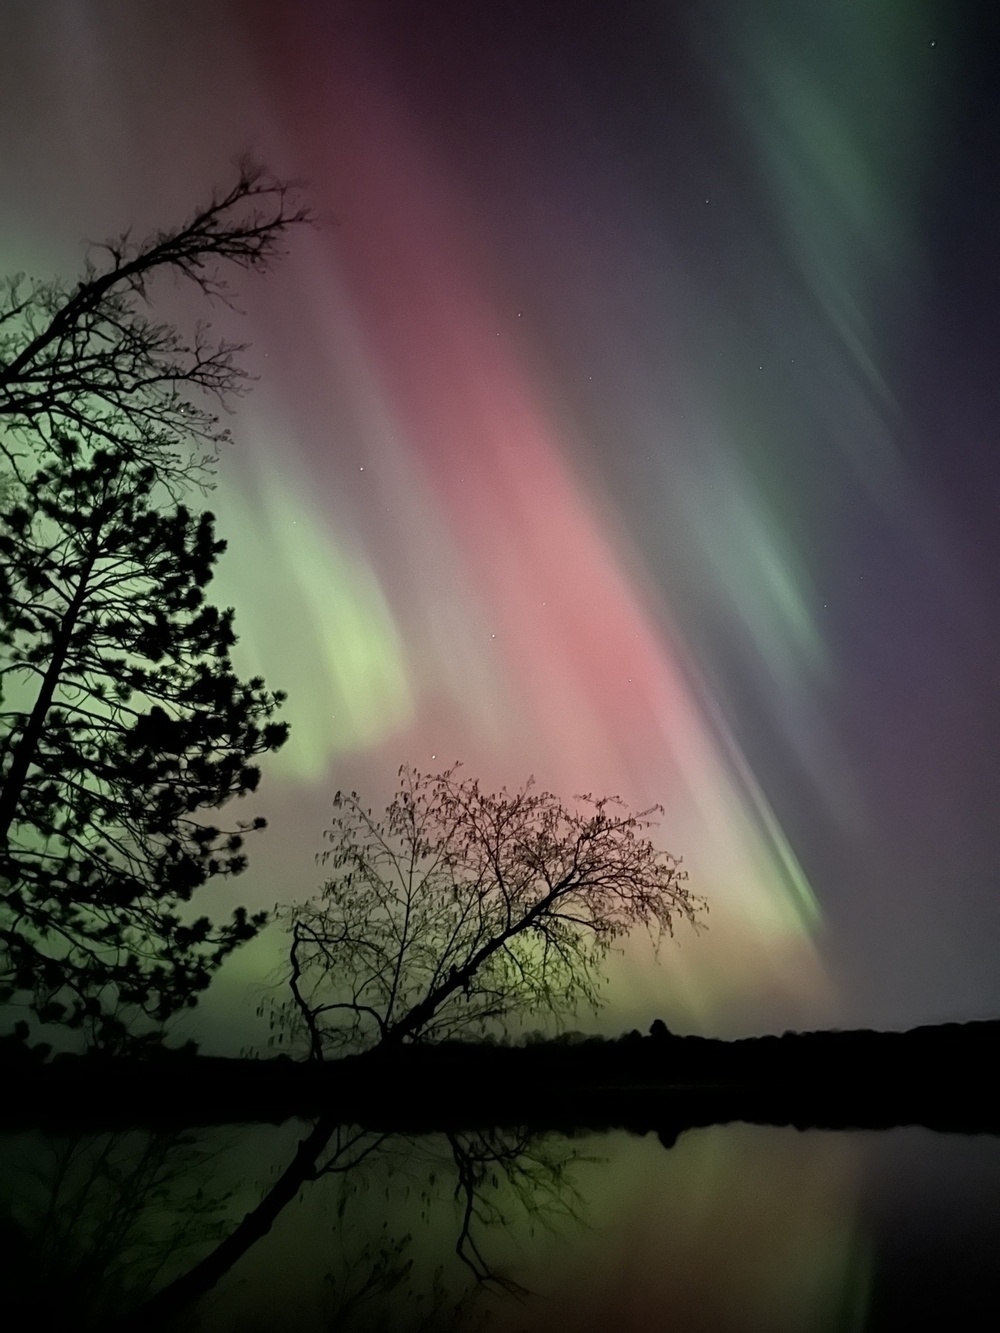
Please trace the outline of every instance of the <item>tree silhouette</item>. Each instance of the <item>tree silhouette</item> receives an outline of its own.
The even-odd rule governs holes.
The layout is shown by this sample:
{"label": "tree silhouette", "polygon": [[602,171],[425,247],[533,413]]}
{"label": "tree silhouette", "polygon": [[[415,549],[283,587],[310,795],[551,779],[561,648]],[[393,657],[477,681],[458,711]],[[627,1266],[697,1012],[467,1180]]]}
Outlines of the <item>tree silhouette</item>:
{"label": "tree silhouette", "polygon": [[181,1004],[192,1003],[224,956],[262,924],[239,911],[224,928],[184,918],[180,908],[210,874],[240,871],[243,824],[224,834],[196,817],[255,787],[258,772],[247,760],[282,743],[286,730],[270,720],[281,696],[266,694],[261,681],[240,682],[231,668],[232,614],[201,605],[220,544],[214,541],[210,514],[197,519],[175,503],[186,488],[209,486],[217,448],[230,437],[218,413],[248,383],[236,342],[214,339],[203,322],[189,334],[155,317],[155,301],[168,277],[210,303],[233,304],[226,272],[268,269],[281,253],[290,228],[311,219],[292,187],[245,159],[233,182],[181,224],[135,241],[129,233],[89,249],[78,283],[14,275],[0,286],[0,712],[0,998],[25,1000],[36,1021],[64,1020],[104,1046],[119,1043],[141,1010],[158,1025]]}
{"label": "tree silhouette", "polygon": [[289,920],[291,1001],[283,1013],[304,1025],[313,1059],[333,1048],[388,1048],[409,1041],[443,1039],[504,1024],[520,1015],[545,1011],[559,1018],[583,1006],[598,1007],[602,964],[619,939],[639,926],[660,938],[680,917],[694,922],[700,903],[686,886],[687,873],[645,835],[659,807],[632,814],[615,798],[580,797],[575,810],[528,784],[518,792],[483,793],[475,780],[460,778],[456,767],[435,777],[403,767],[398,793],[380,820],[354,794],[337,793],[329,849],[321,859],[337,871],[313,901],[278,911]]}
{"label": "tree silhouette", "polygon": [[260,774],[252,759],[283,744],[288,728],[271,719],[285,696],[267,692],[260,677],[244,682],[232,670],[233,614],[205,603],[204,592],[225,543],[214,539],[212,514],[192,515],[183,505],[158,504],[155,468],[106,449],[91,456],[74,439],[56,438],[45,463],[17,487],[17,503],[0,511],[0,974],[0,999],[23,1001],[37,1022],[64,1022],[103,1047],[117,1047],[145,1014],[155,1028],[180,1007],[194,1003],[227,953],[257,932],[265,918],[237,909],[229,923],[214,927],[207,918],[185,919],[183,906],[211,875],[237,874],[246,865],[241,836],[261,818],[223,831],[197,817],[255,789]]}
{"label": "tree silhouette", "polygon": [[[615,798],[579,797],[575,811],[528,784],[517,793],[484,794],[475,780],[459,780],[456,767],[435,777],[402,767],[398,794],[378,821],[354,793],[337,795],[327,860],[338,872],[313,903],[290,908],[292,1001],[281,1017],[305,1026],[311,1058],[322,1059],[328,1049],[361,1044],[383,1056],[405,1043],[468,1032],[544,1005],[557,1015],[578,1003],[597,1004],[600,964],[619,940],[636,927],[670,935],[678,917],[694,922],[703,903],[686,887],[686,871],[645,836],[659,807],[632,814]],[[138,1313],[144,1322],[172,1317],[208,1292],[268,1231],[305,1184],[339,1169],[343,1159],[337,1110],[321,1115],[263,1198],[209,1255],[154,1296]],[[460,1166],[457,1196],[463,1207],[457,1254],[479,1276],[490,1276],[475,1243],[472,1224],[486,1220],[474,1201],[489,1172],[473,1152]]]}
{"label": "tree silhouette", "polygon": [[230,438],[216,411],[228,397],[246,387],[248,377],[237,361],[243,345],[212,339],[207,323],[198,324],[189,336],[150,315],[157,278],[184,279],[211,302],[232,304],[232,292],[225,276],[226,268],[266,271],[281,253],[288,229],[311,218],[296,201],[294,188],[269,176],[261,167],[244,160],[232,187],[216,194],[185,223],[135,242],[128,232],[89,251],[82,276],[76,285],[15,275],[0,287],[0,448],[12,473],[23,481],[45,447],[61,435],[73,435],[91,453],[103,448],[155,465],[158,477],[177,491],[189,482],[208,483],[218,446]]}

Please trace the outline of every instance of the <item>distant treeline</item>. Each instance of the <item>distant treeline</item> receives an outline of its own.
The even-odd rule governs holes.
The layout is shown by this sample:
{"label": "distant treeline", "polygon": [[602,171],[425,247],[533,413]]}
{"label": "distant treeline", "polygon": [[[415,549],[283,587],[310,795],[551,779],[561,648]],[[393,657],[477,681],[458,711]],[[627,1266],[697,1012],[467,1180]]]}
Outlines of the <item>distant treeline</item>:
{"label": "distant treeline", "polygon": [[908,1071],[923,1075],[932,1067],[940,1073],[975,1074],[983,1061],[995,1060],[1000,1053],[1000,1020],[922,1026],[902,1032],[865,1029],[794,1032],[731,1040],[673,1034],[662,1020],[655,1020],[647,1036],[635,1029],[615,1039],[572,1032],[548,1041],[535,1033],[519,1044],[492,1042],[445,1042],[432,1047],[410,1046],[393,1058],[403,1061],[491,1067],[513,1074],[517,1071],[609,1074],[627,1074],[674,1082],[740,1083],[806,1077],[821,1079],[864,1076],[880,1080],[896,1077]]}
{"label": "distant treeline", "polygon": [[658,1019],[647,1036],[634,1031],[612,1039],[575,1033],[549,1041],[533,1037],[514,1045],[486,1040],[410,1045],[326,1062],[295,1060],[286,1055],[263,1059],[207,1058],[187,1049],[140,1061],[89,1056],[58,1056],[44,1064],[8,1065],[0,1122],[15,1125],[85,1122],[94,1125],[168,1123],[192,1125],[240,1121],[275,1121],[333,1110],[347,1123],[403,1123],[430,1127],[457,1119],[471,1123],[546,1123],[554,1127],[643,1123],[652,1107],[660,1127],[665,1113],[680,1127],[734,1119],[835,1126],[919,1123],[950,1127],[992,1128],[1000,1122],[1000,1104],[992,1087],[1000,1044],[1000,1021],[920,1027],[906,1032],[819,1031],[727,1041],[674,1034]]}
{"label": "distant treeline", "polygon": [[[971,1092],[990,1087],[1000,1051],[1000,1021],[943,1024],[894,1033],[869,1030],[793,1032],[730,1041],[674,1034],[658,1019],[646,1036],[635,1030],[616,1038],[570,1034],[553,1040],[531,1039],[517,1044],[460,1041],[404,1047],[386,1060],[385,1076],[459,1086],[484,1083],[505,1089],[551,1087],[569,1084],[584,1087],[654,1088],[705,1087],[810,1088],[819,1093],[845,1087],[879,1089],[923,1088],[929,1080]],[[358,1059],[358,1075],[379,1059],[375,1054]]]}

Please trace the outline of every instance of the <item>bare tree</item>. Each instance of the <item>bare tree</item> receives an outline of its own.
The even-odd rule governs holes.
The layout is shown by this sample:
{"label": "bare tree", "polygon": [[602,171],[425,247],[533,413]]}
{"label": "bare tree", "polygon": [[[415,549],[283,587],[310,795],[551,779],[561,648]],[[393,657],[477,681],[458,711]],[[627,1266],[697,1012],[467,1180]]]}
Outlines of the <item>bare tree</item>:
{"label": "bare tree", "polygon": [[244,345],[212,339],[207,324],[197,324],[190,337],[151,314],[155,280],[170,275],[190,283],[209,301],[231,304],[233,294],[225,275],[226,269],[265,271],[281,254],[289,228],[311,219],[308,210],[298,204],[295,189],[248,161],[242,161],[234,185],[216,194],[185,223],[135,242],[128,232],[89,251],[81,278],[75,285],[14,275],[0,288],[0,447],[12,472],[22,481],[37,455],[61,435],[70,434],[90,450],[109,448],[155,466],[158,478],[175,488],[208,482],[218,447],[230,437],[217,412],[230,396],[246,387],[247,374],[237,362]]}
{"label": "bare tree", "polygon": [[284,1013],[304,1025],[313,1059],[337,1049],[388,1048],[403,1042],[440,1040],[503,1025],[520,1015],[547,1011],[558,1019],[582,1007],[598,1008],[603,962],[621,938],[638,927],[650,932],[656,942],[682,918],[694,923],[701,903],[687,887],[687,875],[673,855],[657,849],[647,835],[658,807],[631,814],[617,798],[580,797],[574,810],[529,783],[517,792],[484,793],[476,780],[460,778],[457,767],[434,777],[403,767],[398,792],[380,820],[354,794],[337,793],[329,849],[321,859],[336,871],[315,900],[278,911],[289,920],[291,999]]}
{"label": "bare tree", "polygon": [[[704,904],[688,889],[686,871],[646,836],[660,807],[631,814],[617,798],[578,797],[576,811],[529,784],[516,793],[485,794],[476,781],[457,777],[457,766],[435,777],[402,767],[398,793],[379,821],[354,793],[337,795],[326,862],[338,872],[311,904],[289,908],[291,1001],[282,1016],[306,1030],[311,1059],[350,1045],[386,1053],[402,1044],[474,1032],[544,1006],[557,1017],[581,1003],[597,1005],[601,963],[625,935],[636,928],[648,930],[656,942],[681,919],[695,923]],[[339,1127],[336,1109],[322,1114],[263,1199],[210,1254],[136,1312],[145,1321],[173,1316],[212,1288],[269,1229],[305,1184],[338,1169],[342,1145],[322,1164]],[[487,1172],[484,1152],[456,1155],[462,1219],[457,1254],[481,1278],[495,1277],[477,1249],[472,1227],[489,1219],[475,1204]]]}

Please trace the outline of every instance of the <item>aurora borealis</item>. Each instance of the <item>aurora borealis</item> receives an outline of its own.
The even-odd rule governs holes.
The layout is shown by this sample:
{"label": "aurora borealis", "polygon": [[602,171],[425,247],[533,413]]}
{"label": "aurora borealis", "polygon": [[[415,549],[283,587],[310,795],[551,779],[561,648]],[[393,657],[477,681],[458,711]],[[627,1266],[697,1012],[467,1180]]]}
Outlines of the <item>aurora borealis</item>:
{"label": "aurora borealis", "polygon": [[[665,806],[662,834],[711,906],[704,936],[683,935],[656,970],[640,948],[615,971],[604,1027],[613,1031],[661,1013],[680,1025],[724,1034],[832,1022],[885,1026],[994,1015],[1000,1003],[998,609],[995,186],[988,147],[998,119],[987,70],[993,20],[977,5],[936,0],[688,0],[623,5],[366,0],[133,5],[8,3],[0,16],[1,248],[8,268],[75,273],[81,240],[181,219],[248,148],[280,175],[300,178],[324,225],[296,238],[282,267],[212,317],[249,343],[255,389],[238,404],[212,504],[229,544],[215,599],[236,606],[242,666],[288,692],[292,741],[264,770],[260,805],[271,821],[237,890],[255,907],[309,892],[332,791],[353,786],[380,803],[404,760],[426,769],[460,760],[487,784],[519,785],[529,773],[562,796],[589,790]],[[246,979],[262,980],[269,960],[263,943],[235,962],[215,1025]],[[187,318],[182,295],[165,291],[165,307]]]}

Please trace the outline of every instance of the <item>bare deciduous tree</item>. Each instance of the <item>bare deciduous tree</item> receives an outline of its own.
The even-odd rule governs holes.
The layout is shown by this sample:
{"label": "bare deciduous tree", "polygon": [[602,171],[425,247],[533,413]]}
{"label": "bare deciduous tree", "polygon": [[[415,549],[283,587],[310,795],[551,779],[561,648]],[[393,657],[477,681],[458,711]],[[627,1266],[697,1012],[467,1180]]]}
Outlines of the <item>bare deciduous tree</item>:
{"label": "bare deciduous tree", "polygon": [[[337,796],[326,861],[337,871],[314,902],[284,910],[291,927],[291,999],[282,1016],[307,1031],[310,1057],[321,1059],[330,1047],[361,1046],[386,1054],[405,1042],[466,1034],[544,1006],[557,1016],[580,1004],[597,1004],[601,964],[619,940],[635,928],[648,929],[656,942],[681,919],[694,923],[704,904],[687,887],[687,875],[673,856],[656,848],[647,834],[659,807],[632,814],[615,798],[580,797],[575,811],[529,783],[517,793],[484,794],[475,780],[458,778],[457,767],[435,777],[403,767],[399,791],[380,821],[353,794]],[[340,1168],[342,1145],[322,1164],[340,1125],[336,1109],[322,1114],[268,1192],[215,1250],[139,1310],[142,1320],[172,1316],[211,1289],[270,1228],[304,1184]],[[463,1206],[457,1254],[481,1279],[496,1277],[476,1248],[472,1225],[490,1220],[477,1202],[482,1183],[502,1161],[485,1148],[459,1154],[451,1137],[459,1173],[456,1197]]]}
{"label": "bare deciduous tree", "polygon": [[218,447],[230,437],[217,412],[227,398],[244,388],[248,377],[237,361],[243,345],[213,338],[203,322],[189,336],[152,314],[155,280],[170,275],[193,284],[208,301],[232,303],[226,268],[265,271],[282,252],[288,228],[311,219],[308,210],[298,205],[294,188],[268,175],[261,167],[244,160],[232,187],[216,194],[185,223],[135,242],[129,232],[91,249],[77,284],[13,275],[0,288],[0,447],[11,470],[22,481],[46,445],[68,433],[89,449],[110,448],[156,467],[158,478],[176,490],[189,483],[207,484]]}
{"label": "bare deciduous tree", "polygon": [[337,793],[324,861],[336,872],[313,901],[278,910],[289,921],[291,999],[283,1015],[301,1020],[313,1059],[333,1049],[361,1049],[482,1032],[525,1014],[546,1011],[558,1019],[583,1007],[597,1008],[604,960],[620,939],[635,928],[647,929],[657,941],[681,919],[695,921],[700,903],[687,886],[687,875],[673,855],[657,849],[647,835],[658,807],[631,814],[617,798],[580,797],[574,810],[529,783],[517,792],[484,793],[476,780],[460,778],[457,767],[434,777],[403,767],[399,791],[380,820],[354,794]]}

